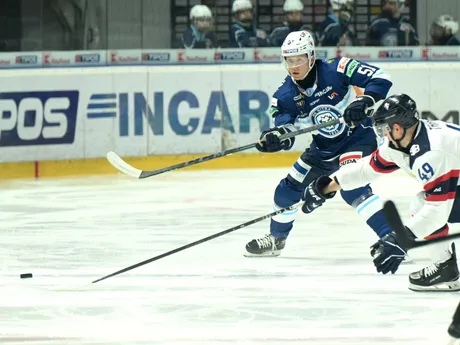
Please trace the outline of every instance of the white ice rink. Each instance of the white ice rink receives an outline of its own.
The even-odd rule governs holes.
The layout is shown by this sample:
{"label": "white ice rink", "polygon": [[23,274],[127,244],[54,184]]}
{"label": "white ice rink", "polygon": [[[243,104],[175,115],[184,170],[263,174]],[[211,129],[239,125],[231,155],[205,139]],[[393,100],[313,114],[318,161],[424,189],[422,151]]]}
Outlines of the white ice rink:
{"label": "white ice rink", "polygon": [[[368,248],[376,239],[374,233],[363,224],[356,213],[337,197],[311,215],[300,214],[281,257],[275,258],[246,258],[242,255],[246,242],[267,233],[269,222],[264,221],[96,284],[89,284],[94,280],[125,267],[271,212],[273,190],[289,169],[254,170],[175,172],[140,181],[123,175],[77,179],[0,182],[0,344],[155,344],[220,345],[229,344],[394,345],[445,345],[448,341],[447,329],[459,300],[459,294],[417,293],[407,290],[408,274],[429,264],[426,249],[411,252],[415,263],[403,265],[395,276],[377,275]],[[386,196],[394,196],[401,211],[406,211],[411,195],[418,189],[410,180],[399,178],[385,178],[376,188]],[[34,273],[34,279],[19,280],[20,273]]]}

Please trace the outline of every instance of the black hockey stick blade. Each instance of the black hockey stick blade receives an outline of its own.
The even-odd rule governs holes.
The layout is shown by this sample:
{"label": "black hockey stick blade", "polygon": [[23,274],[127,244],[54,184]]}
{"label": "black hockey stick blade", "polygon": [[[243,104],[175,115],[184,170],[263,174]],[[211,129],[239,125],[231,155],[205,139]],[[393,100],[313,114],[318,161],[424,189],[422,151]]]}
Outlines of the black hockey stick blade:
{"label": "black hockey stick blade", "polygon": [[441,242],[451,241],[457,238],[460,238],[460,233],[452,234],[442,237],[432,239],[428,240],[415,240],[406,232],[408,231],[403,224],[403,223],[395,205],[392,201],[386,201],[383,207],[383,211],[388,223],[391,228],[396,234],[396,239],[402,246],[408,250],[426,246],[434,244]]}
{"label": "black hockey stick blade", "polygon": [[383,208],[383,212],[388,223],[391,229],[395,232],[397,241],[405,248],[408,249],[413,248],[414,241],[408,236],[407,231],[402,221],[398,211],[393,201],[390,200],[385,202]]}
{"label": "black hockey stick blade", "polygon": [[[158,175],[167,172],[187,167],[236,153],[255,148],[257,143],[252,143],[243,146],[227,150],[192,160],[156,170],[141,170],[133,167],[123,160],[119,155],[112,151],[107,153],[107,160],[118,170],[126,174],[135,178],[142,179]],[[336,125],[343,122],[343,118],[342,118],[315,125],[280,136],[280,140],[288,139],[299,135],[312,132],[324,128]]]}
{"label": "black hockey stick blade", "polygon": [[459,303],[455,312],[453,316],[453,319],[448,329],[448,332],[451,337],[456,339],[460,339],[460,303]]}
{"label": "black hockey stick blade", "polygon": [[238,225],[231,228],[212,235],[180,247],[146,260],[130,266],[108,275],[91,282],[93,284],[129,271],[142,266],[171,255],[195,246],[208,241],[243,228],[264,220],[269,219],[279,214],[283,213],[287,211],[293,210],[299,207],[303,204],[303,200],[291,206],[271,213],[249,221]]}

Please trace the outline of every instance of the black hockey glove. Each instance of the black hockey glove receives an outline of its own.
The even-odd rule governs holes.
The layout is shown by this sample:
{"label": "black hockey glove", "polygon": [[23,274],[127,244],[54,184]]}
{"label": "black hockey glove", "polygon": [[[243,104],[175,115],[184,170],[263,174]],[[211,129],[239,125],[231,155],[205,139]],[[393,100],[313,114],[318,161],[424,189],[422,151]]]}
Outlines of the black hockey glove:
{"label": "black hockey glove", "polygon": [[275,127],[265,131],[263,131],[260,137],[260,142],[256,144],[257,150],[261,152],[277,152],[281,150],[287,150],[291,148],[294,143],[295,138],[294,137],[287,139],[281,141],[279,137],[283,135],[291,132],[291,130],[283,125],[279,127]]}
{"label": "black hockey glove", "polygon": [[354,127],[358,125],[362,122],[368,117],[372,115],[372,110],[370,109],[375,103],[374,99],[371,96],[365,95],[357,97],[351,104],[350,102],[349,106],[345,109],[343,117],[346,123],[349,127]]}
{"label": "black hockey glove", "polygon": [[384,236],[377,242],[371,246],[371,255],[374,259],[373,261],[377,271],[386,274],[390,272],[393,274],[395,273],[406,255],[407,250],[400,245],[397,241],[396,235],[393,231]]}
{"label": "black hockey glove", "polygon": [[323,194],[322,191],[332,180],[329,176],[320,176],[315,180],[309,184],[309,185],[305,190],[302,199],[305,201],[302,207],[302,211],[307,214],[313,212],[317,208],[321,206],[326,200],[334,197],[337,192],[332,192],[327,194]]}

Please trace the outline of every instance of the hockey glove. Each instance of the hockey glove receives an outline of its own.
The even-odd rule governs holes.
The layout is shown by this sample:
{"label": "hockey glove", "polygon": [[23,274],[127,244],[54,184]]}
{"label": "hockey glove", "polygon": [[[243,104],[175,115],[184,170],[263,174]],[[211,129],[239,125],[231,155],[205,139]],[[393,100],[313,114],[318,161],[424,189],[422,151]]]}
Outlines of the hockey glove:
{"label": "hockey glove", "polygon": [[393,231],[383,237],[377,242],[371,246],[371,255],[374,259],[373,261],[377,271],[386,274],[390,272],[394,274],[403,260],[407,253],[407,250],[400,245],[397,241],[396,235]]}
{"label": "hockey glove", "polygon": [[259,143],[256,144],[257,150],[261,152],[277,152],[281,150],[289,150],[294,143],[295,138],[291,138],[287,139],[281,141],[279,137],[283,135],[291,132],[291,130],[283,125],[279,127],[275,127],[268,130],[262,132]]}
{"label": "hockey glove", "polygon": [[322,193],[323,189],[333,180],[328,176],[320,176],[309,185],[305,190],[302,199],[305,201],[302,207],[302,211],[307,214],[313,212],[317,208],[321,206],[326,200],[334,197],[337,192],[333,192],[326,194]]}
{"label": "hockey glove", "polygon": [[349,105],[345,110],[343,116],[346,123],[349,127],[354,127],[365,121],[366,118],[372,116],[372,110],[370,109],[375,103],[374,99],[370,96],[366,95],[363,95],[358,97],[351,103]]}

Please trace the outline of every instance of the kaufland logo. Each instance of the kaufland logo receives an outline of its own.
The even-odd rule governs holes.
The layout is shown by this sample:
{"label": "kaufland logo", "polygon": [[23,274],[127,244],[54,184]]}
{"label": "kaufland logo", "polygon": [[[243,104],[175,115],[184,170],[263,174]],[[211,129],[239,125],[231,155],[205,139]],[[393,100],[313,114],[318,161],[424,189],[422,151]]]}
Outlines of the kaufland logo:
{"label": "kaufland logo", "polygon": [[49,64],[69,64],[71,63],[70,59],[60,58],[54,58],[50,55],[52,54],[45,54],[44,57],[44,64],[48,65]]}
{"label": "kaufland logo", "polygon": [[346,50],[344,51],[339,48],[336,52],[336,57],[346,57],[352,59],[371,59],[372,57],[371,53],[363,53],[357,52],[350,50]]}
{"label": "kaufland logo", "polygon": [[264,52],[259,50],[255,50],[254,53],[254,60],[257,61],[276,61],[280,62],[281,60],[281,55],[276,53],[269,54],[265,53]]}
{"label": "kaufland logo", "polygon": [[113,63],[135,63],[140,61],[141,56],[129,55],[124,55],[120,56],[117,52],[111,52],[110,55],[110,62]]}
{"label": "kaufland logo", "polygon": [[458,59],[459,56],[457,52],[439,51],[440,50],[433,51],[429,49],[425,48],[422,51],[422,58],[425,59]]}
{"label": "kaufland logo", "polygon": [[[207,56],[188,55],[187,56],[186,52],[180,51],[182,52],[178,52],[178,61],[181,62],[204,62],[208,61],[208,60]],[[191,54],[191,52],[188,52],[188,54]]]}

